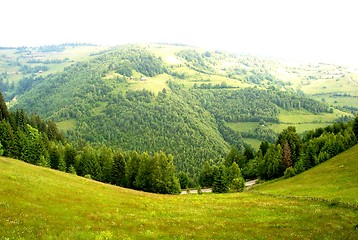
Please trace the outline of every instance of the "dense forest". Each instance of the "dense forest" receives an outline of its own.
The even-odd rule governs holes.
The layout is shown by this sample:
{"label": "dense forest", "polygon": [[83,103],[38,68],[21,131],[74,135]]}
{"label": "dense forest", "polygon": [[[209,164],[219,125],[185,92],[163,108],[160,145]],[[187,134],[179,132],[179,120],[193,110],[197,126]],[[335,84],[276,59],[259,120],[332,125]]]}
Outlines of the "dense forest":
{"label": "dense forest", "polygon": [[[53,121],[43,121],[40,117],[35,115],[27,116],[24,111],[18,110],[14,113],[9,111],[0,93],[0,153],[5,156],[16,158],[32,164],[68,172],[107,183],[150,192],[175,194],[180,192],[180,188],[195,187],[212,187],[213,192],[222,193],[233,191],[244,191],[244,179],[257,178],[264,180],[274,179],[282,176],[291,177],[335,156],[357,143],[358,131],[358,117],[353,121],[346,123],[341,122],[322,128],[306,132],[304,136],[300,137],[294,127],[289,127],[280,133],[275,143],[262,142],[260,148],[257,152],[249,146],[244,146],[242,152],[234,146],[226,154],[225,158],[207,161],[202,165],[202,169],[195,175],[190,175],[186,172],[176,170],[173,155],[158,151],[150,154],[145,151],[141,153],[134,151],[125,151],[108,147],[104,145],[94,148],[88,143],[81,146],[75,147],[64,138]],[[152,97],[148,92],[148,97]]]}
{"label": "dense forest", "polygon": [[152,156],[145,152],[140,154],[136,151],[128,152],[117,150],[104,146],[94,149],[90,144],[77,148],[73,147],[62,135],[53,121],[43,121],[39,116],[35,115],[27,116],[24,111],[20,110],[13,112],[8,111],[7,107],[1,93],[0,94],[0,153],[2,155],[14,158],[33,164],[75,174],[107,183],[115,184],[121,186],[150,192],[175,194],[180,192],[180,186],[179,181],[175,174],[175,168],[172,155],[167,155],[161,151],[155,152]]}
{"label": "dense forest", "polygon": [[358,115],[354,121],[346,123],[340,122],[326,127],[308,131],[301,137],[296,132],[295,127],[289,127],[280,133],[275,143],[262,142],[258,151],[256,153],[251,147],[246,147],[244,151],[239,151],[234,145],[225,158],[218,164],[207,161],[203,166],[199,178],[199,182],[201,186],[212,187],[217,192],[227,192],[230,187],[231,182],[226,180],[220,188],[216,189],[218,175],[217,172],[222,172],[223,179],[230,179],[230,172],[233,164],[237,164],[239,169],[241,169],[242,176],[246,179],[251,179],[258,178],[262,180],[269,180],[281,177],[288,178],[307,170],[335,156],[358,143]]}
{"label": "dense forest", "polygon": [[[246,122],[244,121],[278,123],[280,110],[305,110],[313,114],[328,112],[328,105],[288,91],[284,92],[271,88],[266,90],[258,87],[246,88],[231,88],[222,83],[218,89],[194,88],[185,88],[176,80],[177,76],[170,76],[172,72],[162,59],[144,48],[129,46],[123,46],[93,56],[91,60],[75,63],[65,68],[63,72],[46,75],[31,75],[20,80],[15,89],[15,95],[20,95],[13,109],[24,109],[57,122],[71,120],[74,125],[64,135],[77,147],[89,142],[96,147],[105,145],[129,151],[147,152],[153,154],[161,150],[173,154],[176,168],[193,176],[197,175],[206,160],[217,162],[226,155],[232,145],[240,150],[244,149],[243,137],[251,137],[275,142],[277,134],[271,131],[263,130],[258,132],[241,134],[227,127],[227,122]],[[206,72],[214,71],[214,60],[224,54],[205,52],[201,54],[192,50],[183,50],[176,55],[186,60],[190,66],[194,65]],[[136,76],[154,77],[164,73],[168,75],[167,87],[156,93],[145,90],[133,90],[130,86],[137,81]],[[241,64],[245,66],[251,64],[244,59]],[[258,73],[267,71],[259,68]]]}

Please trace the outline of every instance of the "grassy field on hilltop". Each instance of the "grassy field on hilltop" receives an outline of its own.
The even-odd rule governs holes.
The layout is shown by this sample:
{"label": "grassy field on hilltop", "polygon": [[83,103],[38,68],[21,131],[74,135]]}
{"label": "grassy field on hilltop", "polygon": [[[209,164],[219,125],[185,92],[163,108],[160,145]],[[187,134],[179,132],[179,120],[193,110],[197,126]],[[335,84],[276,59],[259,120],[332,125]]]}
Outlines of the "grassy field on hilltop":
{"label": "grassy field on hilltop", "polygon": [[[265,239],[270,238],[277,239],[357,239],[358,211],[353,209],[337,206],[333,207],[326,203],[302,199],[279,198],[250,192],[231,194],[180,195],[176,196],[152,194],[130,190],[104,184],[69,174],[34,166],[16,160],[0,157],[0,239],[189,239]],[[341,189],[354,197],[357,191],[356,178],[347,178],[343,181],[337,182],[337,186],[341,183]],[[326,174],[322,174],[322,179],[314,179],[325,187]],[[357,146],[348,152],[349,155],[356,155]],[[333,175],[330,181],[334,178],[339,179],[342,175]],[[345,167],[349,170],[350,165],[346,162]],[[296,183],[292,183],[290,188],[294,188]],[[266,186],[262,186],[260,191],[264,191]],[[345,201],[354,201],[347,197]],[[347,184],[353,185],[348,189]]]}
{"label": "grassy field on hilltop", "polygon": [[[58,52],[52,51],[46,52],[42,52],[37,48],[26,48],[25,50],[13,49],[0,49],[0,73],[5,72],[7,73],[7,77],[9,81],[17,83],[22,78],[31,76],[31,73],[23,73],[20,66],[25,65],[32,67],[43,65],[49,68],[41,74],[34,73],[39,76],[44,76],[55,73],[63,71],[65,67],[69,66],[76,62],[89,60],[91,57],[91,53],[99,52],[108,49],[108,47],[100,46],[66,46],[63,51]],[[58,60],[62,62],[44,64],[45,61],[50,61],[53,60]]]}

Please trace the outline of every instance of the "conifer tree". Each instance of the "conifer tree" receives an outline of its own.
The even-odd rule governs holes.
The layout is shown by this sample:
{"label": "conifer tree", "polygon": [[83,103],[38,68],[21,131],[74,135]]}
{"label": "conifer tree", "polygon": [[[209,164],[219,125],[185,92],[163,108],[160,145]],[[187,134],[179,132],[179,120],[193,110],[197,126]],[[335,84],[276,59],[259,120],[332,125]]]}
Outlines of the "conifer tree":
{"label": "conifer tree", "polygon": [[4,119],[7,120],[9,120],[10,115],[5,101],[1,92],[0,93],[0,121]]}
{"label": "conifer tree", "polygon": [[292,166],[291,151],[290,147],[287,141],[286,141],[284,145],[283,152],[283,163],[286,169],[287,168],[288,168]]}
{"label": "conifer tree", "polygon": [[205,187],[211,187],[213,184],[214,180],[214,176],[213,169],[210,165],[208,161],[206,161],[203,166],[199,178],[199,182],[200,186]]}
{"label": "conifer tree", "polygon": [[214,179],[212,191],[214,193],[227,193],[229,190],[227,183],[226,174],[226,167],[222,164],[218,165],[220,166],[214,168]]}
{"label": "conifer tree", "polygon": [[126,186],[129,188],[135,188],[135,184],[136,178],[140,164],[141,160],[140,156],[137,151],[133,150],[128,156],[127,164],[126,179]]}
{"label": "conifer tree", "polygon": [[353,132],[357,140],[358,140],[358,115],[357,115],[354,120],[353,125]]}
{"label": "conifer tree", "polygon": [[119,186],[125,186],[126,182],[126,175],[125,177],[126,171],[126,164],[124,155],[119,151],[118,151],[114,153],[113,159],[112,178],[112,183]]}
{"label": "conifer tree", "polygon": [[2,156],[4,152],[3,147],[0,141],[0,156]]}

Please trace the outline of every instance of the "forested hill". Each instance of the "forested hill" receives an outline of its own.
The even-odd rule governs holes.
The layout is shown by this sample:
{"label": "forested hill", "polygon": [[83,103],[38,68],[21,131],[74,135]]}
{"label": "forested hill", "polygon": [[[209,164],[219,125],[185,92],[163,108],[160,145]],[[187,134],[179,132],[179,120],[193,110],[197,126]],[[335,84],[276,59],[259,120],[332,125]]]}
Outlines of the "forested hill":
{"label": "forested hill", "polygon": [[[25,109],[29,112],[34,112],[46,118],[57,121],[68,137],[74,143],[82,145],[88,142],[103,144],[128,150],[146,151],[152,153],[162,150],[173,155],[177,168],[188,172],[196,172],[206,160],[220,161],[228,151],[231,144],[241,149],[244,144],[241,134],[229,127],[227,123],[254,122],[262,126],[266,123],[281,123],[280,112],[293,110],[313,115],[331,112],[327,104],[310,99],[294,91],[286,90],[281,92],[281,87],[285,84],[271,74],[262,65],[252,68],[247,68],[248,63],[235,57],[219,52],[205,52],[201,54],[196,49],[185,50],[183,46],[169,54],[151,47],[124,46],[92,54],[82,60],[67,65],[62,70],[55,73],[26,75],[8,94],[13,94],[16,98],[13,108]],[[262,139],[275,140],[276,133],[269,129],[263,129],[250,135]],[[234,60],[239,67],[228,67]]]}

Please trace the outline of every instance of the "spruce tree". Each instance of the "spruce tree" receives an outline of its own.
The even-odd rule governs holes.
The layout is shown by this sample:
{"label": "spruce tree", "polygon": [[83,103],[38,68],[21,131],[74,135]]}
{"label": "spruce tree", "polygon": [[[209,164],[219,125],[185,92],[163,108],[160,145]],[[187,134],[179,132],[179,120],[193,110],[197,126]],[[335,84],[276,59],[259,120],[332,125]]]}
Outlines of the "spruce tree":
{"label": "spruce tree", "polygon": [[288,168],[292,166],[291,151],[290,147],[287,141],[286,141],[284,145],[283,152],[283,163],[286,169],[287,168]]}
{"label": "spruce tree", "polygon": [[357,140],[358,138],[358,115],[357,115],[354,120],[353,125],[353,132],[356,137]]}
{"label": "spruce tree", "polygon": [[229,190],[227,183],[226,174],[226,167],[222,164],[221,164],[217,167],[215,167],[214,172],[214,181],[212,191],[214,193],[227,193]]}
{"label": "spruce tree", "polygon": [[0,93],[0,121],[4,119],[7,120],[9,120],[10,115],[5,101],[1,92]]}
{"label": "spruce tree", "polygon": [[214,176],[213,169],[210,165],[208,161],[206,161],[203,166],[199,178],[199,182],[200,186],[205,187],[211,187],[214,181]]}
{"label": "spruce tree", "polygon": [[114,153],[113,161],[112,174],[112,183],[119,186],[125,186],[126,180],[126,175],[125,177],[126,171],[126,164],[124,155],[120,152],[118,151]]}

